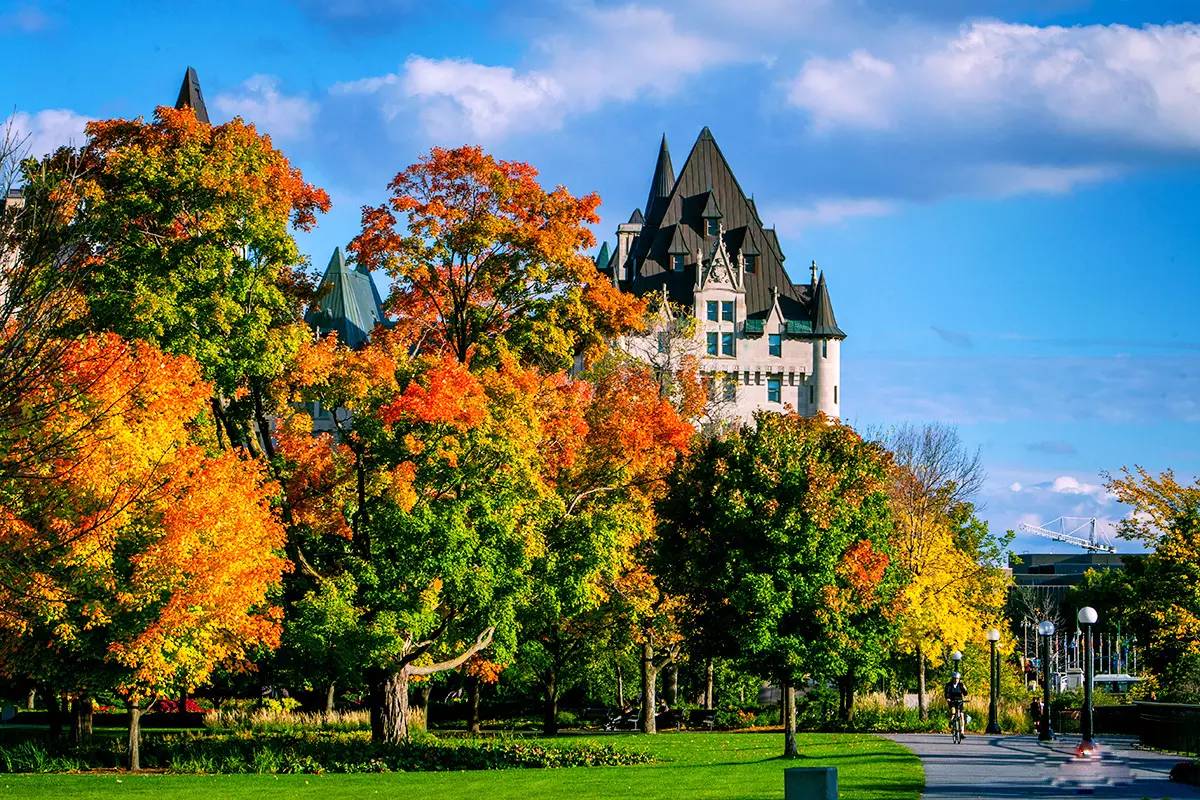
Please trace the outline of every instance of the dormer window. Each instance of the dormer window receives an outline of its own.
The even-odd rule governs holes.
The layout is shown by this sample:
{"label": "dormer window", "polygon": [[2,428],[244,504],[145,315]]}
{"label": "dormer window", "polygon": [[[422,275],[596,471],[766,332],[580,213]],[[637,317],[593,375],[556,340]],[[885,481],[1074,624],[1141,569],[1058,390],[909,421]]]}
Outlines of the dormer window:
{"label": "dormer window", "polygon": [[682,254],[673,254],[671,258],[672,271],[677,272],[684,272],[685,256]]}
{"label": "dormer window", "polygon": [[720,234],[720,226],[719,219],[710,217],[706,221],[706,228],[708,236],[716,236]]}
{"label": "dormer window", "polygon": [[746,273],[756,273],[757,258],[757,254],[744,254],[744,267]]}

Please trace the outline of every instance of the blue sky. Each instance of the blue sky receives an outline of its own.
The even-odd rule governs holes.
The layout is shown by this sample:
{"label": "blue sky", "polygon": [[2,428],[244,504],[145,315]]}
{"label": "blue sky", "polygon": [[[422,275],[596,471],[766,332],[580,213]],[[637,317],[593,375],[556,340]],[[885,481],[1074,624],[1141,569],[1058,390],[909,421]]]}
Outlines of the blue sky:
{"label": "blue sky", "polygon": [[[388,178],[434,144],[482,143],[501,157],[532,161],[547,181],[603,197],[602,239],[645,198],[659,136],[665,131],[679,166],[701,127],[708,124],[766,222],[777,226],[793,277],[802,281],[813,258],[826,270],[840,324],[850,334],[843,351],[843,413],[856,425],[938,421],[956,424],[967,442],[980,448],[990,477],[981,500],[994,530],[1066,514],[1118,519],[1124,511],[1103,490],[1101,473],[1135,463],[1192,476],[1200,472],[1200,224],[1200,34],[1195,3],[1062,0],[735,0],[430,4],[409,0],[99,3],[4,0],[0,4],[0,95],[37,150],[75,138],[88,118],[148,115],[156,104],[173,102],[185,64],[196,66],[215,122],[240,114],[270,134],[310,179],[330,190],[336,208],[300,244],[318,266],[356,233],[360,205],[381,201]],[[1062,549],[1022,536],[1016,549]]]}

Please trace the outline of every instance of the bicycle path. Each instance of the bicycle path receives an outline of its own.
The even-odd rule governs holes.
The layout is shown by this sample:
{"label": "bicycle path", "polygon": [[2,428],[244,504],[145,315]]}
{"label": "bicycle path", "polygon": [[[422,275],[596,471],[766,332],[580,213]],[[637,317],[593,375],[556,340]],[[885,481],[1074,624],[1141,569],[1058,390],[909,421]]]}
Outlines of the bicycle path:
{"label": "bicycle path", "polygon": [[1035,736],[1000,736],[970,735],[957,746],[948,734],[900,734],[887,737],[912,750],[920,759],[926,774],[925,800],[983,800],[987,798],[1031,798],[1035,800],[1064,800],[1088,796],[1108,800],[1190,800],[1200,797],[1200,789],[1168,781],[1169,770],[1181,757],[1140,749],[1130,737],[1101,737],[1102,755],[1099,759],[1074,759],[1078,737],[1063,736],[1051,743],[1040,744]]}

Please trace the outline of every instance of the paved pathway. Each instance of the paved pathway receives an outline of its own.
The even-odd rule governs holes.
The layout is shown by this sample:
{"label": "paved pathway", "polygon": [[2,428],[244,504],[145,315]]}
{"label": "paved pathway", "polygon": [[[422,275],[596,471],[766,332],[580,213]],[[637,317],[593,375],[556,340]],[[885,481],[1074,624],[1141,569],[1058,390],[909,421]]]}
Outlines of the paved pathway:
{"label": "paved pathway", "polygon": [[1124,737],[1101,737],[1103,752],[1101,759],[1073,759],[1078,737],[1065,736],[1052,743],[1040,744],[1034,736],[969,736],[959,745],[954,745],[949,735],[904,734],[888,737],[909,748],[921,758],[926,777],[926,800],[982,800],[986,798],[1033,798],[1037,800],[1065,800],[1069,798],[1094,797],[1109,800],[1189,800],[1200,797],[1200,789],[1168,781],[1169,769],[1181,758],[1136,748],[1136,740]]}

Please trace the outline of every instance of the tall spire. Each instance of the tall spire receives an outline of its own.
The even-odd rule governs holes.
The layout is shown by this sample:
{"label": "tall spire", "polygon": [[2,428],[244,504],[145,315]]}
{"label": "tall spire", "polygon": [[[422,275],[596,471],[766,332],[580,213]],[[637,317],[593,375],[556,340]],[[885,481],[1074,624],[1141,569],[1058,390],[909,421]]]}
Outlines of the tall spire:
{"label": "tall spire", "polygon": [[176,109],[191,107],[199,121],[209,124],[210,122],[197,74],[193,67],[188,66],[175,104]]}
{"label": "tall spire", "polygon": [[645,208],[647,217],[652,219],[659,210],[657,207],[669,197],[676,180],[666,138],[664,133],[662,137],[648,199]]}

